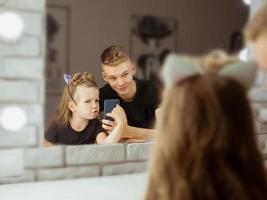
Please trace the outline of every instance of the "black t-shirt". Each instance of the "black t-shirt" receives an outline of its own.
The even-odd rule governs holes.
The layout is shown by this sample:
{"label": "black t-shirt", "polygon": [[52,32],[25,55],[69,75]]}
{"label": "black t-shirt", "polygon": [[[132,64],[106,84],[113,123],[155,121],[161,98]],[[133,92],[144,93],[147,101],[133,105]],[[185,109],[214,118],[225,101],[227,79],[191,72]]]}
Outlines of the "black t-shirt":
{"label": "black t-shirt", "polygon": [[111,88],[109,84],[107,84],[100,89],[100,110],[103,111],[104,107],[104,99],[120,99],[120,105],[124,110],[126,114],[128,122],[130,126],[145,128],[150,128],[154,125],[155,117],[155,110],[157,109],[159,102],[159,98],[157,86],[152,82],[144,80],[136,79],[135,78],[137,90],[134,98],[131,102],[127,102],[120,98],[115,91]]}
{"label": "black t-shirt", "polygon": [[68,123],[68,125],[64,127],[59,127],[56,123],[52,123],[48,129],[45,134],[45,139],[50,142],[56,144],[79,145],[77,144],[90,144],[95,143],[97,135],[101,132],[105,132],[105,131],[102,127],[100,121],[97,119],[92,119],[94,120],[89,120],[89,122],[85,129],[79,132],[75,131]]}

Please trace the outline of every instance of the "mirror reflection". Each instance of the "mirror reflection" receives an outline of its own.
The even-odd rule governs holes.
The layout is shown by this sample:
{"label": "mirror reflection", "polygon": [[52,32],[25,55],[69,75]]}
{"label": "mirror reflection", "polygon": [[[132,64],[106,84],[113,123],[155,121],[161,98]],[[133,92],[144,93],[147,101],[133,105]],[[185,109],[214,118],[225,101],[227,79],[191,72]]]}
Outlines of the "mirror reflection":
{"label": "mirror reflection", "polygon": [[[159,75],[166,56],[173,52],[192,54],[203,54],[215,48],[219,48],[231,53],[237,53],[243,46],[242,29],[248,17],[248,9],[241,0],[230,1],[186,2],[173,0],[166,2],[159,0],[155,2],[149,1],[117,1],[110,3],[102,1],[76,0],[78,1],[47,0],[47,28],[46,91],[45,146],[50,146],[56,144],[83,144],[129,142],[139,142],[151,140],[155,121],[155,112],[159,106],[162,86]],[[225,15],[227,9],[227,20]],[[151,4],[155,5],[152,9]]]}
{"label": "mirror reflection", "polygon": [[[155,87],[155,82],[151,80],[142,80],[135,77],[136,71],[136,67],[125,50],[120,46],[110,46],[103,51],[101,55],[102,74],[106,84],[99,90],[92,74],[87,72],[81,73],[75,73],[73,76],[69,74],[64,74],[65,86],[55,117],[45,134],[45,146],[51,146],[54,144],[68,144],[72,145],[79,144],[92,144],[96,142],[97,144],[140,141],[146,141],[152,137],[155,118],[155,112],[159,104],[159,88]],[[103,113],[103,118],[102,123],[98,118],[99,112]]]}

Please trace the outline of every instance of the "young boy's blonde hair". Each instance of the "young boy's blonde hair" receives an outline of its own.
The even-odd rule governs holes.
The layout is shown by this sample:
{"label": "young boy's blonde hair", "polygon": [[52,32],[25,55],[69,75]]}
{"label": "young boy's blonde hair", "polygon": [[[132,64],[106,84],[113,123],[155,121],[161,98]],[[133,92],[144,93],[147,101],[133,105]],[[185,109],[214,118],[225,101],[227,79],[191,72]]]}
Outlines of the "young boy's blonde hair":
{"label": "young boy's blonde hair", "polygon": [[266,32],[267,35],[267,4],[264,6],[263,6],[247,24],[244,31],[245,38],[249,41],[253,42],[257,40],[262,33]]}
{"label": "young boy's blonde hair", "polygon": [[128,60],[129,58],[128,54],[123,47],[113,45],[115,46],[111,46],[105,49],[104,50],[101,55],[101,64],[103,65],[112,66],[116,66]]}

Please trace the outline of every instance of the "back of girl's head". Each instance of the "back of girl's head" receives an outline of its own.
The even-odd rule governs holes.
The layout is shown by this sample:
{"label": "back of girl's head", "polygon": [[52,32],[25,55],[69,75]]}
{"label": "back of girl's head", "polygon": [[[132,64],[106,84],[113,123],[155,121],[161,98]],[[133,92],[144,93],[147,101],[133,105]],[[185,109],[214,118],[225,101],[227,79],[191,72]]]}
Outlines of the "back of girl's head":
{"label": "back of girl's head", "polygon": [[57,110],[55,121],[56,124],[62,126],[66,126],[70,119],[72,115],[72,111],[69,109],[68,104],[71,100],[72,101],[77,104],[77,99],[75,99],[75,95],[77,90],[77,87],[80,86],[91,87],[98,88],[93,76],[93,75],[87,72],[82,72],[84,73],[75,73],[72,77],[68,82],[65,87],[59,104]]}
{"label": "back of girl's head", "polygon": [[[205,75],[194,75],[181,80],[171,87],[167,89],[163,95],[162,109],[157,124],[157,134],[156,147],[151,167],[150,180],[147,195],[147,199],[179,199],[183,200],[204,199],[265,199],[267,194],[267,189],[264,169],[261,158],[256,145],[252,116],[245,90],[240,83],[230,78],[216,75],[207,74]],[[252,168],[254,173],[251,173]]]}

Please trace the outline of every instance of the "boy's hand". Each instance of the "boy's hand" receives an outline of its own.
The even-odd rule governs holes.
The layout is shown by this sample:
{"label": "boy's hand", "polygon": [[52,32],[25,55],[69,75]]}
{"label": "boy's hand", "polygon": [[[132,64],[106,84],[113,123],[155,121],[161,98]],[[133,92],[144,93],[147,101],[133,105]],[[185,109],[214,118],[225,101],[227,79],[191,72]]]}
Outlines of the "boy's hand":
{"label": "boy's hand", "polygon": [[123,109],[123,108],[118,105],[112,110],[112,112],[111,113],[107,113],[107,116],[111,117],[116,121],[111,121],[107,119],[103,119],[102,122],[102,126],[109,134],[115,127],[119,126],[121,127],[122,126],[127,125],[127,118],[125,113]]}
{"label": "boy's hand", "polygon": [[127,124],[127,118],[125,113],[122,107],[118,105],[112,110],[111,114],[113,118],[114,119],[116,124],[119,125]]}

